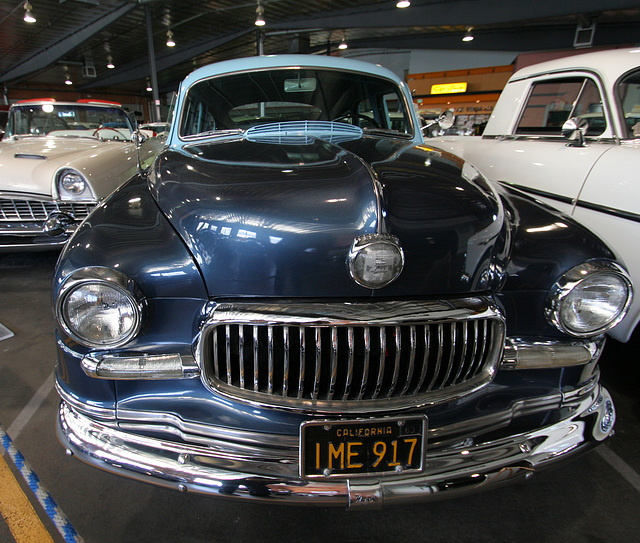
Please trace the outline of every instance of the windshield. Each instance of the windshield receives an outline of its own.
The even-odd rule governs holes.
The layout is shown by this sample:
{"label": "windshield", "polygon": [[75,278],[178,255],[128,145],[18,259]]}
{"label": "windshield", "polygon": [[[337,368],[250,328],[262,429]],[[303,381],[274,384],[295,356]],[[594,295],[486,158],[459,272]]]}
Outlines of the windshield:
{"label": "windshield", "polygon": [[394,82],[365,74],[319,69],[295,69],[285,68],[228,75],[209,79],[198,82],[189,89],[183,105],[180,126],[180,137],[193,137],[212,134],[218,131],[245,129],[261,124],[291,121],[335,121],[355,125],[365,130],[383,130],[405,135],[412,134],[412,128],[401,91]]}
{"label": "windshield", "polygon": [[91,137],[116,140],[131,140],[132,129],[128,117],[121,108],[75,104],[40,103],[34,104],[16,105],[12,106],[7,131],[8,135],[41,135]]}

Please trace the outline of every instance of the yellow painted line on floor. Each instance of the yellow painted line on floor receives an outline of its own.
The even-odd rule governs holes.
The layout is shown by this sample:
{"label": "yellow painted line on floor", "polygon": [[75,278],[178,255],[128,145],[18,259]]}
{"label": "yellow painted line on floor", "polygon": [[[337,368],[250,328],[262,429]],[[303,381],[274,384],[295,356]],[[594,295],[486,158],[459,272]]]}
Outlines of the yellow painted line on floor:
{"label": "yellow painted line on floor", "polygon": [[29,500],[18,483],[2,455],[0,455],[0,511],[17,543],[53,543],[53,539],[41,521]]}

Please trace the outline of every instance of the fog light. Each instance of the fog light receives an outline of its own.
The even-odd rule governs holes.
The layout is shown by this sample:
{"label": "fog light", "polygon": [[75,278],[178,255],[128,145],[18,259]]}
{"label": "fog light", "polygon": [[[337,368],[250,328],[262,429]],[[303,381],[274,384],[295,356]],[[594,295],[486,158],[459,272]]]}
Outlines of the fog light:
{"label": "fog light", "polygon": [[395,280],[402,271],[404,264],[404,254],[397,237],[387,234],[371,234],[358,237],[353,242],[348,258],[349,271],[355,282],[367,288],[376,289],[386,286]]}

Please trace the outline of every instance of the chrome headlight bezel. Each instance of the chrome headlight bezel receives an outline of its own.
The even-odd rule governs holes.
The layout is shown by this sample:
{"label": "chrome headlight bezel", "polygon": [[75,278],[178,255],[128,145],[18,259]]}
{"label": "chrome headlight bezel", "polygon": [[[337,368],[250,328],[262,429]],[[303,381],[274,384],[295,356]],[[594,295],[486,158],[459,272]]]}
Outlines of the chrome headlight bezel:
{"label": "chrome headlight bezel", "polygon": [[[128,343],[137,336],[142,325],[145,301],[140,290],[134,282],[121,272],[108,268],[92,267],[78,270],[67,277],[64,281],[58,294],[55,306],[55,315],[58,322],[66,334],[76,342],[87,347],[94,348],[107,349],[120,347]],[[131,309],[132,324],[122,333],[112,339],[93,340],[81,334],[77,328],[72,324],[69,316],[67,304],[71,295],[86,287],[94,287],[99,286],[106,292],[110,290],[122,296]]]}
{"label": "chrome headlight bezel", "polygon": [[[624,268],[611,261],[588,261],[570,269],[554,284],[547,299],[545,310],[547,320],[560,331],[571,336],[581,338],[592,337],[606,333],[624,318],[633,298],[633,287],[629,275]],[[577,293],[576,289],[584,288],[586,285],[593,286],[594,279],[600,278],[614,279],[619,282],[620,288],[626,289],[626,297],[618,306],[616,310],[610,312],[611,316],[600,324],[589,329],[576,329],[569,324],[565,311],[569,311],[570,296]]]}
{"label": "chrome headlight bezel", "polygon": [[56,186],[60,199],[64,201],[95,201],[96,198],[86,177],[78,171],[72,168],[64,168],[57,172],[56,177]]}

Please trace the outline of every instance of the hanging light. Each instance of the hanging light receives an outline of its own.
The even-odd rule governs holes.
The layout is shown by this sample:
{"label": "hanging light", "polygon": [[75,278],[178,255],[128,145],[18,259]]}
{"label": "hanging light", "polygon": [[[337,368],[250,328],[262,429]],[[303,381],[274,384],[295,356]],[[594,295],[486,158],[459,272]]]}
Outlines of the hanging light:
{"label": "hanging light", "polygon": [[106,67],[109,69],[114,69],[115,67],[113,60],[111,55],[108,55],[107,58],[107,63]]}
{"label": "hanging light", "polygon": [[68,85],[72,85],[73,83],[69,74],[70,73],[65,73],[65,84]]}
{"label": "hanging light", "polygon": [[33,16],[32,12],[32,8],[31,4],[27,1],[25,1],[23,5],[23,7],[25,11],[24,15],[23,20],[28,23],[35,23],[37,19]]}
{"label": "hanging light", "polygon": [[341,50],[346,50],[348,47],[346,36],[343,36],[343,38],[341,42],[338,46],[338,49]]}
{"label": "hanging light", "polygon": [[152,92],[153,88],[152,90],[151,84],[149,80],[147,80],[146,85],[146,91],[148,92]]}
{"label": "hanging light", "polygon": [[173,39],[173,34],[171,30],[168,30],[167,33],[167,38],[166,45],[169,47],[175,47],[176,44],[174,40]]}
{"label": "hanging light", "polygon": [[474,40],[474,37],[471,32],[473,27],[468,27],[467,32],[463,38],[462,39],[463,42],[469,42]]}
{"label": "hanging light", "polygon": [[264,8],[259,1],[258,1],[256,9],[256,19],[254,25],[260,27],[265,26],[266,22],[264,16]]}
{"label": "hanging light", "polygon": [[407,0],[401,0],[396,3],[396,7],[399,8],[406,8],[410,6],[411,4],[411,2]]}

